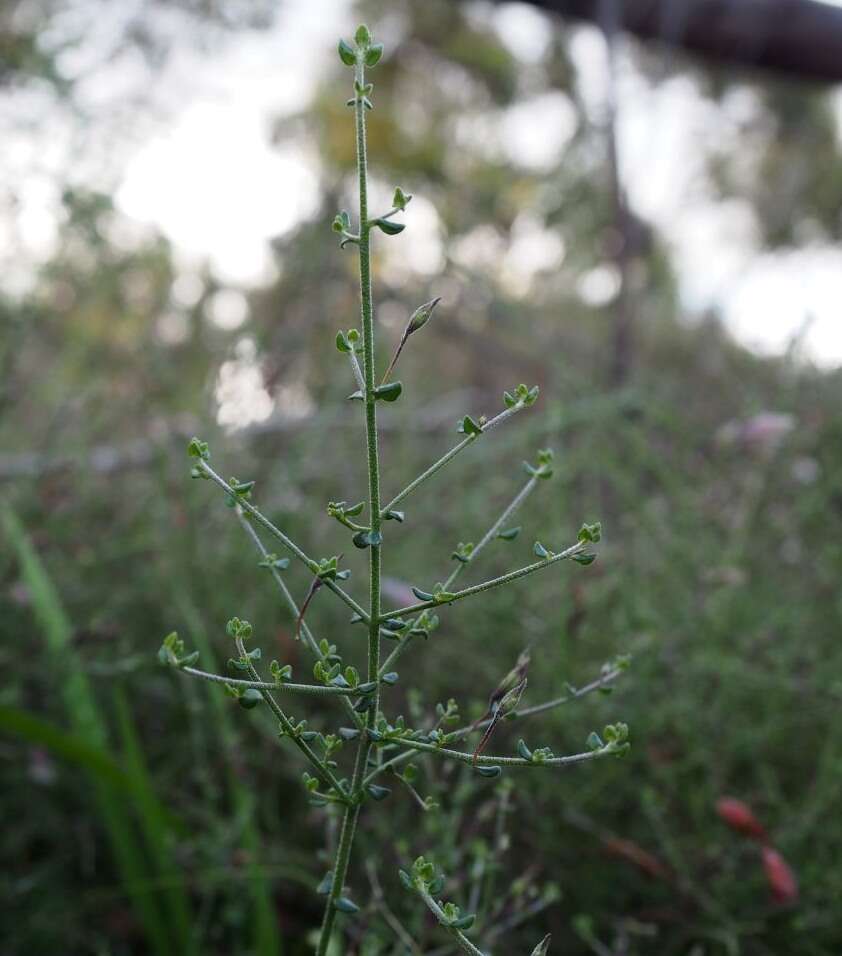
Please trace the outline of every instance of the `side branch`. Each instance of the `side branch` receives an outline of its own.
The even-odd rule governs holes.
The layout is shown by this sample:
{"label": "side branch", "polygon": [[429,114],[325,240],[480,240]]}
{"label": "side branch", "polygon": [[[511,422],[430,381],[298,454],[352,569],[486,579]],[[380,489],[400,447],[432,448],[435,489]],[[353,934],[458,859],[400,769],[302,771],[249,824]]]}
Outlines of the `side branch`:
{"label": "side branch", "polygon": [[453,459],[456,455],[475,441],[483,434],[498,426],[527,405],[523,402],[519,402],[515,405],[506,409],[479,427],[479,431],[470,434],[451,449],[416,478],[392,499],[381,511],[381,517],[385,517],[387,513],[403,500],[424,482],[435,474]]}
{"label": "side branch", "polygon": [[438,755],[446,759],[451,759],[474,766],[479,766],[540,767],[563,766],[581,763],[617,753],[616,746],[610,743],[596,749],[571,755],[549,757],[539,762],[526,759],[522,757],[486,755],[475,756],[469,753],[409,739],[401,739],[400,744],[410,749]]}
{"label": "side branch", "polygon": [[380,616],[379,620],[383,622],[391,618],[398,618],[417,613],[426,609],[443,605],[448,605],[463,599],[506,584],[565,559],[570,559],[583,552],[587,546],[586,542],[579,542],[563,551],[529,565],[487,581],[461,590],[420,602],[416,604],[388,612]]}
{"label": "side branch", "polygon": [[190,666],[180,668],[183,672],[208,681],[236,686],[272,690],[282,690],[302,694],[317,696],[330,696],[334,695],[351,696],[359,696],[360,692],[353,688],[348,688],[287,682],[273,682],[256,679],[248,680],[244,679],[230,678],[224,675],[213,674]]}
{"label": "side branch", "polygon": [[424,887],[416,884],[414,888],[418,894],[436,918],[440,925],[452,935],[460,950],[473,956],[486,956],[483,952],[475,946],[459,928],[455,927],[435,900]]}

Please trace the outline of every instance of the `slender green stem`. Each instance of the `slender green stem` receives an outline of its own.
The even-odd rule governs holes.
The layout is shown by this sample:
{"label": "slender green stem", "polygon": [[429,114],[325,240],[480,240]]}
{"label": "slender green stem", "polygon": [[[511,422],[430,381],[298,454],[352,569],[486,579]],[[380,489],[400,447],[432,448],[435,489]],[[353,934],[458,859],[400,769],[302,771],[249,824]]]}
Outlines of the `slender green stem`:
{"label": "slender green stem", "polygon": [[[359,196],[359,260],[362,328],[364,348],[364,397],[371,533],[377,534],[381,532],[380,481],[376,405],[375,350],[370,261],[371,225],[368,220],[365,109],[362,95],[358,93],[355,100],[356,144]],[[360,806],[363,796],[362,783],[371,742],[368,735],[363,732],[358,746],[351,788],[351,801],[345,811],[333,871],[333,884],[326,904],[316,956],[325,956],[329,944],[336,912],[336,906],[346,878]],[[369,613],[362,616],[369,626],[368,637],[367,681],[378,681],[380,646],[381,560],[381,544],[369,547]],[[380,690],[379,682],[366,715],[366,727],[373,728],[379,706]],[[355,73],[356,85],[361,89],[365,86],[363,56],[358,52]]]}
{"label": "slender green stem", "polygon": [[[337,793],[341,798],[344,792],[337,777],[326,764],[298,734],[293,724],[274,698],[268,689],[261,688],[259,692],[278,720],[286,735],[290,737],[293,743],[310,762],[318,773]],[[241,658],[247,659],[247,653],[241,638],[236,638],[236,645]],[[253,681],[260,683],[260,675],[249,661],[248,669]]]}
{"label": "slender green stem", "polygon": [[[475,561],[478,556],[490,542],[496,538],[499,532],[509,521],[536,486],[538,479],[532,476],[489,528],[468,557],[467,561],[459,561],[443,585],[447,591],[453,583],[467,566]],[[405,629],[405,634],[388,656],[381,666],[379,674],[380,677],[389,672],[406,651],[413,640],[412,625]]]}
{"label": "slender green stem", "polygon": [[538,481],[537,477],[531,477],[503,511],[476,545],[468,556],[466,561],[459,561],[443,585],[446,591],[468,565],[474,562],[479,555],[491,541],[495,539],[502,528],[513,516],[536,486]]}
{"label": "slender green stem", "polygon": [[448,748],[403,738],[400,745],[412,750],[436,754],[446,759],[451,759],[474,766],[492,765],[536,768],[565,766],[585,762],[615,753],[615,749],[610,743],[598,749],[570,755],[550,757],[541,762],[535,762],[521,757],[486,755],[475,756],[471,753],[453,750]]}
{"label": "slender green stem", "polygon": [[473,586],[451,593],[447,600],[428,600],[402,608],[386,612],[380,616],[380,623],[388,619],[404,617],[434,607],[451,604],[463,599],[506,584],[565,559],[571,558],[585,550],[587,545],[583,542],[578,542],[563,551],[529,565]]}
{"label": "slender green stem", "polygon": [[[317,956],[325,956],[328,950],[336,913],[336,904],[341,895],[350,860],[350,855],[361,804],[352,800],[345,808],[332,872],[333,878],[325,908],[320,932]],[[357,752],[353,778],[357,779],[359,766],[364,766],[363,755],[368,749],[361,743]]]}
{"label": "slender green stem", "polygon": [[441,925],[453,936],[462,951],[473,956],[486,956],[483,952],[471,943],[461,930],[450,925],[443,910],[424,887],[416,883],[415,889]]}
{"label": "slender green stem", "polygon": [[424,482],[435,474],[451,461],[460,452],[484,434],[499,425],[526,406],[523,402],[504,410],[481,426],[480,434],[471,434],[462,440],[411,482],[386,505],[382,509],[381,518],[415,490]]}
{"label": "slender green stem", "polygon": [[[200,460],[197,465],[206,475],[230,495],[244,511],[250,515],[271,534],[278,540],[300,561],[313,571],[318,564],[303,551],[285,534],[248,501],[237,495],[233,488],[205,461]],[[369,617],[366,611],[338,585],[333,581],[326,578],[323,582],[325,586],[343,600],[345,604],[368,623]]]}
{"label": "slender green stem", "polygon": [[231,678],[226,676],[206,672],[186,665],[180,669],[184,672],[208,681],[244,687],[252,687],[258,689],[277,690],[317,696],[359,696],[359,691],[349,688],[319,685],[302,684],[282,681],[276,682],[263,681],[259,679],[250,680]]}

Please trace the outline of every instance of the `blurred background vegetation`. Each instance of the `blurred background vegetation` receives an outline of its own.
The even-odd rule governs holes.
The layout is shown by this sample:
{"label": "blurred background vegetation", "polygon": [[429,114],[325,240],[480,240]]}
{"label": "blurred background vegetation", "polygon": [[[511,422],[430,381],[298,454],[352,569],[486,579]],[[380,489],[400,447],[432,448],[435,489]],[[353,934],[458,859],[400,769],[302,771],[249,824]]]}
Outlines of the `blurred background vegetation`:
{"label": "blurred background vegetation", "polygon": [[[835,719],[842,696],[842,379],[830,358],[810,350],[803,309],[786,348],[760,354],[734,338],[717,307],[689,310],[682,282],[716,268],[715,254],[676,267],[672,239],[629,200],[617,147],[618,102],[601,33],[521,5],[397,0],[322,5],[182,2],[143,4],[115,18],[115,4],[11,1],[0,13],[0,95],[8,164],[23,143],[38,143],[54,219],[49,242],[33,255],[17,217],[27,189],[10,173],[2,186],[4,284],[0,299],[0,526],[2,901],[2,953],[304,954],[321,909],[315,892],[336,823],[306,806],[296,755],[278,747],[266,713],[242,711],[216,688],[177,679],[155,662],[160,638],[175,627],[212,671],[230,654],[223,624],[234,613],[252,621],[265,654],[309,669],[292,638],[293,625],[228,511],[208,484],[190,482],[184,443],[194,431],[209,441],[222,473],[257,479],[257,503],[315,555],[347,551],[344,533],[323,514],[327,499],[360,499],[365,485],[358,416],[342,402],[351,386],[332,337],[356,321],[355,257],[338,251],[328,227],[337,208],[352,206],[353,141],[333,38],[363,16],[388,46],[377,72],[370,144],[376,193],[385,203],[395,182],[415,195],[402,237],[377,243],[375,301],[385,352],[416,304],[441,294],[439,313],[401,361],[406,399],[382,411],[387,495],[449,447],[459,415],[497,410],[502,390],[522,381],[542,386],[539,406],[462,457],[414,500],[389,556],[390,589],[440,580],[458,540],[475,540],[523,481],[519,463],[541,446],[556,449],[556,474],[523,508],[523,536],[483,557],[487,573],[520,564],[535,537],[560,547],[585,520],[602,519],[605,545],[594,568],[562,567],[475,604],[456,605],[426,646],[416,648],[389,703],[418,719],[452,696],[471,719],[526,644],[533,651],[527,704],[590,681],[614,654],[630,652],[634,663],[610,695],[589,697],[529,724],[527,741],[573,753],[593,728],[620,718],[632,727],[631,758],[501,783],[422,764],[416,788],[440,805],[428,813],[397,787],[383,813],[367,815],[351,880],[358,900],[372,900],[355,921],[348,953],[448,952],[439,934],[395,880],[397,867],[422,852],[438,859],[480,911],[494,952],[524,952],[550,930],[555,953],[829,954],[840,952],[842,724]],[[287,62],[312,63],[303,89],[291,65],[281,111],[265,114],[272,150],[297,154],[309,171],[313,196],[271,242],[259,280],[235,281],[210,259],[188,258],[162,225],[139,224],[120,198],[121,173],[132,149],[167,126],[177,108],[151,81],[185,50],[206,69],[234,45],[279,30],[289,51],[306,16],[320,28]],[[836,101],[826,88],[705,63],[617,37],[614,71],[648,91],[689,84],[724,132],[700,144],[699,188],[713,207],[737,203],[752,222],[753,256],[838,244],[842,179]],[[799,880],[799,898],[785,906],[772,900],[756,846],[727,827],[714,808],[724,794],[750,802]],[[357,654],[343,609],[317,600],[310,624]],[[205,209],[225,217],[241,200],[209,189]],[[581,53],[597,49],[598,107]],[[290,586],[302,597],[309,581],[293,567]],[[356,581],[365,556],[348,555]]]}

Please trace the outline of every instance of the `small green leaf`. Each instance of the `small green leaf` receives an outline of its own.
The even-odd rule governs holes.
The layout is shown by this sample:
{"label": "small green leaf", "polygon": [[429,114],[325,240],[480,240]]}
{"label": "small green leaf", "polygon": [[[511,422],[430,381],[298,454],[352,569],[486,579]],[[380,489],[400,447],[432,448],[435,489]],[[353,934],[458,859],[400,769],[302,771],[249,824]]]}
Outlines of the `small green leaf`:
{"label": "small green leaf", "polygon": [[596,543],[600,541],[601,537],[601,522],[596,522],[592,524],[583,524],[578,534],[578,541]]}
{"label": "small green leaf", "polygon": [[498,533],[497,538],[509,541],[513,540],[517,537],[521,530],[521,525]]}
{"label": "small green leaf", "polygon": [[428,891],[435,896],[442,892],[445,882],[444,874],[440,874],[434,877],[428,885]]}
{"label": "small green leaf", "polygon": [[340,912],[346,914],[354,914],[359,912],[359,907],[349,899],[345,897],[339,897],[334,904],[335,909]]}
{"label": "small green leaf", "polygon": [[365,505],[365,501],[361,501],[353,506],[344,508],[344,512],[345,516],[351,517],[355,517],[362,513],[364,509]]}
{"label": "small green leaf", "polygon": [[587,566],[593,563],[596,559],[597,555],[594,553],[580,553],[572,556],[572,560],[583,566]]}
{"label": "small green leaf", "polygon": [[382,678],[382,682],[391,685],[393,685],[398,682],[399,676],[397,672],[389,672],[384,674]]}
{"label": "small green leaf", "polygon": [[366,788],[367,792],[371,798],[379,802],[388,797],[391,792],[390,788],[374,784],[369,784]]}
{"label": "small green leaf", "polygon": [[384,517],[385,520],[394,520],[400,523],[404,522],[405,518],[405,513],[400,510],[389,510],[385,512]]}
{"label": "small green leaf", "polygon": [[380,60],[383,54],[384,48],[382,43],[371,45],[365,54],[365,64],[369,67],[374,67]]}
{"label": "small green leaf", "polygon": [[360,48],[368,48],[371,43],[371,34],[369,28],[364,24],[360,24],[355,33],[355,41]]}
{"label": "small green leaf", "polygon": [[459,425],[458,431],[469,436],[481,434],[482,430],[481,426],[469,415],[465,415]]}
{"label": "small green leaf", "polygon": [[408,873],[400,868],[398,872],[400,881],[405,888],[409,890],[413,890],[413,883]]}
{"label": "small green leaf", "polygon": [[341,61],[348,66],[354,66],[356,62],[356,55],[353,49],[344,39],[340,39],[338,43],[338,51]]}
{"label": "small green leaf", "polygon": [[434,595],[432,593],[424,591],[414,586],[411,589],[414,595],[421,601],[429,601],[434,599]]}
{"label": "small green leaf", "polygon": [[361,531],[354,535],[352,539],[353,543],[357,548],[362,549],[369,547],[378,547],[382,542],[382,534],[378,531]]}
{"label": "small green leaf", "polygon": [[401,223],[397,223],[384,218],[380,218],[373,220],[372,225],[377,227],[385,234],[391,236],[399,235],[405,228],[405,224]]}
{"label": "small green leaf", "polygon": [[494,778],[500,776],[502,772],[502,767],[495,765],[479,765],[475,767],[476,772],[481,776],[489,778]]}
{"label": "small green leaf", "polygon": [[538,541],[536,541],[533,546],[533,550],[534,554],[540,558],[544,559],[548,559],[550,556],[550,552]]}
{"label": "small green leaf", "polygon": [[262,699],[260,692],[255,688],[248,687],[245,690],[239,698],[238,701],[241,707],[245,709],[253,709]]}
{"label": "small green leaf", "polygon": [[352,351],[351,345],[350,345],[344,332],[340,330],[336,336],[336,347],[340,352],[348,354]]}
{"label": "small green leaf", "polygon": [[412,194],[405,194],[401,188],[402,187],[396,187],[394,193],[392,203],[393,207],[397,209],[404,210],[412,198]]}
{"label": "small green leaf", "polygon": [[188,452],[189,456],[200,460],[207,461],[210,456],[208,443],[201,440],[193,436],[188,445]]}
{"label": "small green leaf", "polygon": [[525,741],[521,738],[518,742],[517,747],[517,751],[520,756],[524,759],[530,761],[532,760],[532,753],[525,743]]}
{"label": "small green leaf", "polygon": [[455,928],[460,930],[469,929],[474,923],[476,918],[475,914],[465,914],[465,915],[451,921],[450,925]]}
{"label": "small green leaf", "polygon": [[594,731],[589,734],[586,744],[590,750],[599,750],[604,746],[604,742],[597,733]]}
{"label": "small green leaf", "polygon": [[333,871],[329,870],[325,875],[316,888],[316,894],[326,896],[330,894],[333,884]]}
{"label": "small green leaf", "polygon": [[399,381],[394,381],[375,388],[374,393],[376,398],[389,402],[395,402],[402,392],[402,383]]}

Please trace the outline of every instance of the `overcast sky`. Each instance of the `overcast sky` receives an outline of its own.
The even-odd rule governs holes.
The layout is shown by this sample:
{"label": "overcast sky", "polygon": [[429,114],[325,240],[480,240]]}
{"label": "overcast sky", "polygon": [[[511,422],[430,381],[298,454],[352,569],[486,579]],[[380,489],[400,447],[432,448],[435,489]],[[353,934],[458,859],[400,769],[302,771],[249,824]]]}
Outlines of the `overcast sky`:
{"label": "overcast sky", "polygon": [[[336,34],[352,30],[349,0],[286,0],[276,24],[269,32],[234,32],[208,57],[186,47],[175,52],[156,84],[166,98],[166,116],[149,139],[130,145],[117,187],[118,206],[131,217],[157,225],[173,242],[186,266],[207,257],[227,281],[245,285],[270,278],[269,238],[289,229],[313,209],[318,190],[311,163],[298,145],[269,145],[269,120],[295,109],[306,97],[327,58],[334,55]],[[772,352],[783,348],[810,317],[807,354],[825,366],[842,363],[842,249],[816,246],[789,253],[759,254],[751,210],[737,202],[714,202],[698,184],[704,179],[699,142],[729,135],[729,117],[700,96],[689,79],[677,77],[650,89],[632,69],[621,69],[619,87],[619,140],[623,174],[634,208],[659,226],[673,251],[685,309],[695,314],[714,304],[721,308],[734,334],[752,347]],[[47,178],[32,174],[36,164],[50,170],[50,154],[32,135],[29,142],[12,142],[0,164],[13,177],[22,177],[20,221],[29,254],[46,253],[55,227]],[[569,106],[557,95],[516,107],[505,119],[519,143],[519,154],[540,165],[556,161],[573,131]],[[547,44],[543,16],[524,4],[510,3],[489,14],[515,53],[525,59],[540,58]],[[597,31],[579,28],[572,50],[592,109],[602,109],[605,92],[605,53]],[[114,78],[107,76],[93,82],[85,94],[92,98],[114,94]],[[70,144],[57,129],[50,139],[59,165]],[[751,103],[736,96],[728,106],[734,118]],[[38,151],[38,164],[27,153]]]}

